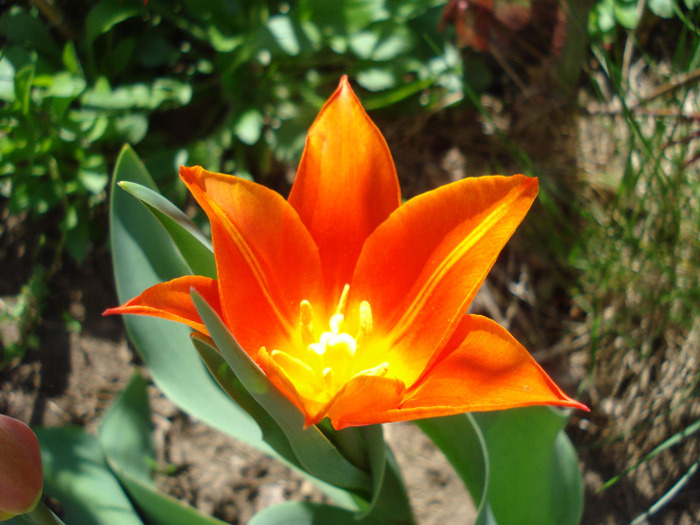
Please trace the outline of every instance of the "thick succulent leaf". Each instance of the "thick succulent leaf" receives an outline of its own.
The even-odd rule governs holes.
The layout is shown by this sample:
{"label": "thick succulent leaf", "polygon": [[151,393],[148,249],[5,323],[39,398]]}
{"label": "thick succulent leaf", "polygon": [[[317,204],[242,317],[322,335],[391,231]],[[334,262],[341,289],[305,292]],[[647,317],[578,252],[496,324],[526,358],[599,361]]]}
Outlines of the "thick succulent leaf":
{"label": "thick succulent leaf", "polygon": [[362,427],[346,429],[346,431],[355,431],[362,436],[368,455],[372,474],[373,496],[370,505],[358,518],[383,523],[408,524],[416,524],[411,509],[410,503],[399,468],[390,449],[386,447],[381,425],[371,425]]}
{"label": "thick succulent leaf", "polygon": [[[189,328],[169,321],[139,316],[125,316],[124,321],[131,339],[149,369],[154,381],[161,391],[187,413],[226,433],[252,445],[267,453],[275,454],[262,440],[262,433],[253,419],[229,399],[209,374],[189,342]],[[155,284],[189,273],[188,268],[174,244],[164,233],[160,224],[139,202],[127,193],[116,188],[117,182],[132,181],[155,190],[155,185],[138,157],[130,147],[125,146],[117,162],[113,179],[110,212],[110,230],[115,276],[119,301],[123,303]]]}
{"label": "thick succulent leaf", "polygon": [[99,433],[99,440],[108,463],[148,524],[159,525],[214,525],[224,523],[219,520],[200,513],[194,508],[171,497],[157,490],[151,476],[150,466],[155,461],[151,435],[151,414],[147,392],[147,383],[142,376],[137,373],[104,417]]}
{"label": "thick succulent leaf", "polygon": [[371,484],[370,476],[347,460],[316,426],[310,426],[304,430],[304,417],[297,407],[274,386],[259,367],[243,350],[211,307],[193,290],[192,297],[202,319],[221,354],[243,385],[284,431],[295,454],[304,470],[314,477],[338,487],[366,493]]}
{"label": "thick succulent leaf", "polygon": [[547,407],[528,407],[494,412],[486,412],[423,420],[416,423],[444,453],[464,482],[478,508],[477,525],[576,525],[581,519],[583,496],[581,480],[575,451],[563,428],[568,420],[564,412]]}
{"label": "thick succulent leaf", "polygon": [[282,457],[292,465],[301,469],[299,462],[294,453],[284,432],[276,422],[260,405],[243,386],[219,352],[211,340],[200,335],[195,334],[192,338],[192,342],[212,375],[227,394],[257,422],[263,434],[263,439]]}
{"label": "thick succulent leaf", "polygon": [[138,183],[127,181],[123,181],[118,185],[124,190],[128,192],[144,204],[147,208],[165,229],[175,244],[193,274],[216,278],[216,267],[211,242],[191,220],[187,215],[159,193]]}
{"label": "thick succulent leaf", "polygon": [[568,418],[564,411],[546,407],[529,407],[505,411],[474,414],[474,418],[484,436],[489,457],[488,500],[499,525],[517,524],[522,525],[574,525],[579,523],[582,513],[583,495],[582,484],[575,451],[563,429]]}
{"label": "thick succulent leaf", "polygon": [[265,509],[255,515],[247,525],[320,525],[324,524],[343,525],[386,525],[386,521],[379,521],[369,518],[358,520],[355,513],[349,510],[328,505],[309,502],[294,501],[281,504]]}
{"label": "thick succulent leaf", "polygon": [[45,493],[57,499],[62,505],[64,512],[63,517],[66,523],[73,525],[111,525],[117,523],[125,525],[142,525],[142,522],[120,484],[108,466],[97,438],[86,433],[78,427],[63,427],[59,428],[41,428],[35,429],[41,448],[45,480]]}
{"label": "thick succulent leaf", "polygon": [[487,450],[483,435],[475,421],[472,414],[460,414],[458,415],[417,420],[416,424],[432,441],[441,450],[462,480],[470,494],[477,509],[476,525],[494,525],[493,516],[488,505],[487,492],[488,488],[487,484],[489,467]]}

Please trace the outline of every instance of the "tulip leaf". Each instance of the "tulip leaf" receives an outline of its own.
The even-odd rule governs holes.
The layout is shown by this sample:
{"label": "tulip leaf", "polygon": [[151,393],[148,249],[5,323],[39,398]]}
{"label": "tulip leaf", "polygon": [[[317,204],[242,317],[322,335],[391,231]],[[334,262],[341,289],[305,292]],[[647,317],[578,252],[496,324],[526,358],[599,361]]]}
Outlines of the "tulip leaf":
{"label": "tulip leaf", "polygon": [[45,492],[58,500],[64,509],[63,518],[66,523],[73,525],[108,525],[117,523],[125,525],[142,525],[142,522],[118,481],[108,466],[97,438],[86,433],[80,428],[71,426],[58,428],[36,428],[35,432],[40,442],[45,484]]}
{"label": "tulip leaf", "polygon": [[477,524],[520,525],[576,525],[581,519],[583,497],[582,484],[575,451],[563,428],[568,420],[564,412],[546,407],[528,407],[494,412],[485,412],[419,421],[418,425],[444,453],[464,482],[478,507]]}
{"label": "tulip leaf", "polygon": [[247,525],[318,525],[322,524],[345,525],[387,525],[387,521],[377,521],[370,517],[358,520],[355,513],[349,510],[329,505],[302,501],[284,503],[270,507],[259,512],[249,521]]}
{"label": "tulip leaf", "polygon": [[[231,401],[212,378],[188,342],[190,329],[167,320],[127,315],[124,320],[130,338],[148,368],[157,387],[184,411],[208,424],[269,454],[275,453],[262,439],[262,433],[253,419]],[[110,232],[117,293],[120,301],[124,302],[157,283],[188,274],[188,268],[173,242],[165,235],[160,224],[139,202],[124,191],[118,191],[116,184],[122,181],[132,181],[154,190],[155,185],[136,153],[129,146],[125,146],[118,159],[113,177],[110,212]]]}
{"label": "tulip leaf", "polygon": [[212,375],[225,392],[242,408],[255,419],[263,434],[263,439],[282,457],[297,468],[301,468],[285,434],[276,422],[260,405],[243,386],[224,359],[217,351],[213,342],[200,334],[193,334],[192,341],[200,356]]}
{"label": "tulip leaf", "polygon": [[488,454],[483,435],[472,414],[458,414],[458,415],[425,419],[416,421],[417,426],[423,431],[444,454],[462,480],[470,494],[477,509],[477,525],[495,524],[488,503],[487,495],[488,463]]}
{"label": "tulip leaf", "polygon": [[386,445],[381,425],[371,425],[357,428],[357,432],[362,436],[367,450],[372,474],[373,496],[369,507],[359,515],[358,519],[364,518],[377,521],[381,523],[410,524],[415,523],[406,489],[399,468],[391,451]]}
{"label": "tulip leaf", "polygon": [[157,490],[151,476],[150,465],[154,464],[154,451],[151,439],[151,414],[147,392],[147,383],[141,375],[136,373],[127,387],[118,398],[104,417],[99,433],[99,439],[108,463],[149,525],[209,525],[224,524],[219,520],[202,514],[192,507],[173,498]]}
{"label": "tulip leaf", "polygon": [[568,417],[564,411],[547,407],[527,407],[503,411],[478,413],[474,417],[485,438],[489,460],[488,499],[499,525],[517,524],[522,525],[574,525],[579,523],[582,512],[583,490],[576,454],[573,446],[563,430]]}
{"label": "tulip leaf", "polygon": [[342,488],[356,490],[364,494],[371,482],[368,475],[348,461],[315,425],[304,429],[304,417],[295,405],[271,383],[265,374],[238,344],[216,313],[196,291],[192,290],[192,298],[199,314],[221,354],[236,376],[255,399],[283,429],[302,468],[311,475],[325,482]]}
{"label": "tulip leaf", "polygon": [[351,496],[348,492],[323,482],[309,475],[303,468],[290,445],[286,435],[280,426],[276,422],[245,389],[214,345],[213,341],[200,334],[193,334],[192,341],[209,370],[226,393],[256,420],[262,431],[264,440],[273,448],[281,460],[286,461],[289,467],[295,469],[302,475],[306,476],[332,499],[340,505],[350,509],[357,509],[357,500]]}
{"label": "tulip leaf", "polygon": [[193,274],[216,278],[216,269],[211,242],[191,220],[191,219],[173,204],[159,193],[138,183],[127,181],[123,181],[118,185],[124,190],[128,192],[140,201],[153,215],[165,229],[177,248]]}

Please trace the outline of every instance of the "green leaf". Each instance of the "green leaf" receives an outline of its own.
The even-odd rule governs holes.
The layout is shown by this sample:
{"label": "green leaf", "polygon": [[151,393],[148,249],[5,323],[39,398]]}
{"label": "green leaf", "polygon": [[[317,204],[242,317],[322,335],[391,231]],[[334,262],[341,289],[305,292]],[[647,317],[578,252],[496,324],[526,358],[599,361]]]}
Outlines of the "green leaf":
{"label": "green leaf", "polygon": [[0,33],[7,41],[15,43],[31,50],[35,50],[50,59],[56,58],[59,49],[52,37],[47,27],[42,21],[37,14],[33,14],[17,6],[15,6],[5,11],[0,18]]}
{"label": "green leaf", "polygon": [[380,91],[388,89],[394,86],[397,83],[391,68],[381,68],[373,67],[364,70],[357,73],[356,78],[359,85],[371,91]]}
{"label": "green leaf", "polygon": [[293,24],[289,16],[283,15],[277,15],[270,18],[267,24],[267,28],[271,34],[275,43],[287,54],[291,56],[295,56],[299,54],[301,47]]}
{"label": "green leaf", "polygon": [[53,82],[45,94],[45,96],[49,97],[67,98],[72,99],[80,95],[85,90],[86,84],[85,80],[66,71],[63,71],[56,74],[53,78]]}
{"label": "green leaf", "polygon": [[14,79],[15,75],[15,69],[13,65],[7,57],[6,55],[0,56],[0,100],[7,102],[13,102],[16,98]]}
{"label": "green leaf", "polygon": [[216,278],[216,267],[211,242],[187,216],[167,199],[157,192],[134,182],[124,181],[118,185],[142,202],[164,228],[174,243],[193,274]]}
{"label": "green leaf", "polygon": [[201,317],[221,354],[242,384],[259,404],[279,425],[284,431],[299,462],[308,473],[325,482],[342,488],[356,490],[363,494],[371,482],[368,475],[348,461],[315,425],[304,429],[304,417],[297,407],[273,385],[264,373],[238,344],[218,316],[197,292],[192,290],[192,298]]}
{"label": "green leaf", "polygon": [[64,47],[62,58],[63,63],[68,72],[71,74],[82,78],[84,75],[77,52],[75,45],[71,40]]}
{"label": "green leaf", "polygon": [[373,495],[370,506],[362,513],[358,517],[381,523],[390,523],[411,525],[415,523],[406,489],[397,464],[390,450],[386,446],[381,425],[371,425],[348,430],[356,431],[362,436],[369,458],[372,476]]}
{"label": "green leaf", "polygon": [[259,404],[244,387],[232,371],[211,340],[195,333],[192,338],[193,343],[210,372],[225,392],[257,422],[263,433],[263,439],[281,456],[291,464],[300,469],[302,469],[294,453],[284,432],[276,422]]}
{"label": "green leaf", "polygon": [[94,41],[101,35],[107,32],[115,25],[127,19],[138,15],[143,9],[136,4],[119,0],[103,0],[95,5],[88,15],[86,21],[85,27],[86,43],[88,47],[91,47]]}
{"label": "green leaf", "polygon": [[[266,453],[275,453],[262,440],[262,434],[254,420],[240,408],[235,405],[213,380],[189,342],[190,329],[167,320],[125,315],[124,320],[131,339],[150,371],[155,382],[162,392],[187,413],[224,432],[256,447]],[[117,291],[120,302],[124,302],[151,286],[188,273],[188,267],[174,244],[167,236],[158,222],[139,202],[127,193],[116,189],[117,182],[132,181],[155,190],[155,185],[138,157],[130,147],[125,146],[118,159],[114,174],[111,194],[110,221],[111,244]]]}
{"label": "green leaf", "polygon": [[563,431],[568,417],[562,412],[548,407],[530,407],[503,411],[478,413],[473,415],[485,439],[489,461],[488,480],[488,502],[499,525],[515,524],[520,525],[574,525],[579,523],[582,511],[583,492],[576,454],[567,436]]}
{"label": "green leaf", "polygon": [[674,4],[677,3],[673,0],[649,0],[648,5],[651,11],[656,15],[663,18],[672,18],[674,15]]}
{"label": "green leaf", "polygon": [[128,142],[134,144],[141,142],[145,136],[148,130],[148,119],[144,114],[130,112],[110,119],[116,134],[120,139]]}
{"label": "green leaf", "polygon": [[443,453],[463,481],[478,511],[477,523],[489,523],[488,518],[491,512],[486,510],[488,506],[487,498],[488,460],[484,438],[471,413],[459,415],[418,420],[416,424],[433,442]]}
{"label": "green leaf", "polygon": [[628,29],[636,29],[640,20],[640,14],[638,9],[636,0],[614,0],[614,10],[615,18],[619,24]]}
{"label": "green leaf", "polygon": [[411,96],[429,87],[435,82],[434,78],[427,78],[422,80],[418,80],[407,84],[403,84],[396,88],[378,95],[366,99],[363,104],[366,110],[371,110],[381,108],[394,104]]}
{"label": "green leaf", "polygon": [[224,523],[219,520],[202,514],[192,507],[173,498],[157,490],[154,485],[149,466],[155,461],[151,435],[151,415],[147,392],[147,383],[141,375],[136,373],[129,384],[104,417],[99,433],[99,439],[107,459],[108,463],[148,523],[155,525],[214,525]]}
{"label": "green leaf", "polygon": [[106,77],[100,77],[92,88],[85,91],[81,98],[81,102],[85,106],[106,110],[155,109],[166,103],[180,106],[188,103],[193,92],[190,85],[170,79],[157,79],[150,85],[140,83],[125,85],[112,89]]}
{"label": "green leaf", "polygon": [[40,443],[45,483],[45,492],[58,500],[64,508],[64,522],[73,525],[143,525],[141,521],[118,481],[107,465],[101,448],[97,438],[86,433],[77,427],[34,429]]}
{"label": "green leaf", "polygon": [[255,144],[259,140],[262,130],[264,121],[261,113],[257,109],[251,108],[242,113],[235,123],[234,132],[239,139],[246,144],[251,145]]}
{"label": "green leaf", "polygon": [[461,477],[478,507],[477,524],[520,525],[574,525],[580,522],[583,500],[582,484],[575,451],[563,429],[568,417],[561,412],[547,407],[530,407],[494,412],[487,412],[424,420],[416,422],[443,452]]}
{"label": "green leaf", "polygon": [[248,525],[323,525],[327,524],[340,525],[386,525],[388,522],[378,522],[371,519],[357,520],[355,513],[346,509],[318,503],[296,501],[280,504],[263,510],[258,513],[249,521]]}
{"label": "green leaf", "polygon": [[17,99],[20,103],[20,110],[24,115],[28,114],[31,106],[31,89],[35,71],[35,66],[32,64],[28,64],[22,68],[16,73],[14,81],[15,93]]}

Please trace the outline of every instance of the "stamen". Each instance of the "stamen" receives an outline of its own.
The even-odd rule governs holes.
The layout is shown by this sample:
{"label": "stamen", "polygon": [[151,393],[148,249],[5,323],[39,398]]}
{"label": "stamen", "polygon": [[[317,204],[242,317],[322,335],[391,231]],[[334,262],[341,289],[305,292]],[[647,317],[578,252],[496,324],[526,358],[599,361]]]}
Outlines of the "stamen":
{"label": "stamen", "polygon": [[300,328],[302,340],[304,344],[309,345],[314,341],[313,328],[313,309],[311,303],[307,300],[302,300],[300,303]]}
{"label": "stamen", "polygon": [[344,320],[344,314],[337,313],[331,317],[329,323],[331,330],[332,335],[337,335],[340,333],[340,329],[341,325]]}
{"label": "stamen", "polygon": [[373,320],[371,307],[368,301],[364,300],[360,304],[360,322],[359,335],[367,335],[371,333],[373,329]]}
{"label": "stamen", "polygon": [[343,314],[346,308],[348,295],[349,295],[349,288],[350,288],[349,284],[345,284],[341,294],[336,312],[336,314]]}
{"label": "stamen", "polygon": [[344,350],[347,356],[351,357],[355,354],[357,343],[355,339],[350,335],[346,333],[340,333],[332,338],[327,345],[330,349],[337,349]]}

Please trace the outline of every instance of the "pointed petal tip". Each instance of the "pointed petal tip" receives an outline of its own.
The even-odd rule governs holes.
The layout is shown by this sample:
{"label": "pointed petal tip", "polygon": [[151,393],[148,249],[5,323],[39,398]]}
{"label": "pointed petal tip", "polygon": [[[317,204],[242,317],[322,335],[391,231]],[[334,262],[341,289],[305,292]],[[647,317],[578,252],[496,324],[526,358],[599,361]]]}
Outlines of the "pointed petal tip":
{"label": "pointed petal tip", "polygon": [[586,405],[580,402],[573,399],[571,399],[567,400],[570,401],[565,405],[568,407],[584,411],[584,412],[589,413],[591,412],[590,408]]}

